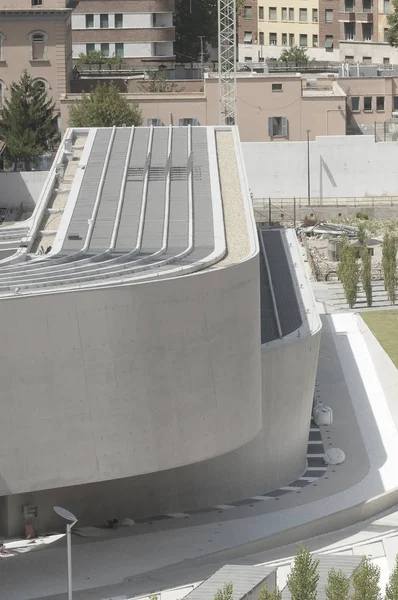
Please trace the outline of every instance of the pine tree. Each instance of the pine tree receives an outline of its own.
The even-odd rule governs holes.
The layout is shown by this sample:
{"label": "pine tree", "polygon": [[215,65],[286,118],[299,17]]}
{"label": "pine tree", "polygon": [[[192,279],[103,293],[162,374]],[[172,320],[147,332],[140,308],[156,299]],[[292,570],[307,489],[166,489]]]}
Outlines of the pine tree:
{"label": "pine tree", "polygon": [[386,587],[385,596],[385,600],[398,600],[398,556],[397,554],[394,568],[390,575],[389,582]]}
{"label": "pine tree", "polygon": [[370,307],[372,306],[372,291],[371,268],[371,264],[372,260],[371,255],[367,247],[366,243],[363,243],[360,249],[361,265],[361,280],[363,288],[364,289],[367,301],[367,306]]}
{"label": "pine tree", "polygon": [[354,593],[352,596],[352,600],[381,600],[379,583],[380,579],[380,568],[372,563],[368,558],[364,556],[359,566],[354,570],[353,577],[353,583]]}
{"label": "pine tree", "polygon": [[268,585],[264,585],[260,591],[259,600],[282,600],[282,594],[278,587],[276,587],[271,593],[269,590],[267,586]]}
{"label": "pine tree", "polygon": [[88,95],[83,93],[81,103],[70,106],[69,117],[69,125],[72,127],[104,127],[142,125],[142,115],[139,107],[135,104],[130,104],[125,97],[121,95],[116,85],[113,82],[109,84],[100,84]]}
{"label": "pine tree", "polygon": [[327,600],[349,600],[350,580],[341,570],[335,571],[333,568],[328,575],[328,581],[325,592]]}
{"label": "pine tree", "polygon": [[316,600],[317,594],[317,586],[319,578],[318,568],[319,560],[313,558],[310,553],[309,549],[299,545],[294,559],[294,563],[291,571],[287,579],[287,586],[290,592],[292,600]]}
{"label": "pine tree", "polygon": [[342,240],[340,251],[340,262],[338,270],[338,276],[343,285],[345,295],[350,308],[353,308],[356,301],[359,281],[359,268],[357,260],[357,248],[353,245],[349,243],[347,238],[345,235]]}
{"label": "pine tree", "polygon": [[223,588],[218,590],[214,598],[214,600],[232,600],[233,594],[233,584],[230,582],[226,583],[225,583]]}
{"label": "pine tree", "polygon": [[5,99],[0,124],[0,139],[6,143],[5,158],[7,162],[14,165],[15,170],[19,165],[26,170],[30,170],[40,156],[50,149],[57,132],[57,118],[54,111],[56,105],[48,98],[47,93],[43,85],[35,81],[25,70],[18,83],[12,83],[9,96]]}

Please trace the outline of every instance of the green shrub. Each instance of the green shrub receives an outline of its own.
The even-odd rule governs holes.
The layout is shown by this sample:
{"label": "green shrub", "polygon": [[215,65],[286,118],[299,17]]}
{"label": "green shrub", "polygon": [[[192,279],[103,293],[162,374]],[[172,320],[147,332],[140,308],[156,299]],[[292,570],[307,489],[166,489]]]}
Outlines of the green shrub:
{"label": "green shrub", "polygon": [[356,214],[356,218],[359,219],[365,220],[369,220],[369,215],[365,212],[357,212]]}

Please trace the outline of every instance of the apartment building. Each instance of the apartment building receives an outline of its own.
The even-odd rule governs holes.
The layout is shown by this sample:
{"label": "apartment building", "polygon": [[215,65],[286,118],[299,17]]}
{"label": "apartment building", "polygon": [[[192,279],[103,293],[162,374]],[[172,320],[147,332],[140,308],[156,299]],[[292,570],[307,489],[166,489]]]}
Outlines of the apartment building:
{"label": "apartment building", "polygon": [[160,62],[174,59],[173,43],[175,39],[175,30],[173,23],[174,0],[114,0],[110,2],[103,0],[81,0],[74,11],[72,18],[73,59],[77,59],[80,54],[86,54],[92,51],[99,51],[104,57],[119,56],[127,63],[135,64],[147,61]]}
{"label": "apartment building", "polygon": [[328,46],[339,44],[339,41],[353,41],[361,43],[386,42],[385,34],[387,27],[386,18],[390,11],[391,0],[319,0],[319,16],[320,44]]}
{"label": "apartment building", "polygon": [[29,74],[44,86],[59,107],[59,97],[69,91],[69,84],[72,68],[71,15],[72,10],[67,0],[0,0],[0,109],[13,81],[18,81],[25,68]]}

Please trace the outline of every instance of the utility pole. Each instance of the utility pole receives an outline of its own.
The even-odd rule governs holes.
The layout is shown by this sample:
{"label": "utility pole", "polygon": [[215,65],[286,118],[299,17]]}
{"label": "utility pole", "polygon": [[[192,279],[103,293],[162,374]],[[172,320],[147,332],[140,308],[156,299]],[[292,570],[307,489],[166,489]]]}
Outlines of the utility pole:
{"label": "utility pole", "polygon": [[307,135],[307,183],[308,191],[307,189],[308,200],[308,204],[310,207],[311,203],[311,192],[310,171],[310,142],[309,138],[310,134],[310,130],[309,129],[306,131]]}
{"label": "utility pole", "polygon": [[218,53],[219,97],[220,121],[220,125],[236,125],[236,55],[237,51],[236,44],[236,0],[218,0]]}
{"label": "utility pole", "polygon": [[198,36],[200,40],[201,46],[201,50],[200,55],[201,63],[202,77],[204,77],[204,46],[203,42],[204,36],[202,35],[200,36]]}

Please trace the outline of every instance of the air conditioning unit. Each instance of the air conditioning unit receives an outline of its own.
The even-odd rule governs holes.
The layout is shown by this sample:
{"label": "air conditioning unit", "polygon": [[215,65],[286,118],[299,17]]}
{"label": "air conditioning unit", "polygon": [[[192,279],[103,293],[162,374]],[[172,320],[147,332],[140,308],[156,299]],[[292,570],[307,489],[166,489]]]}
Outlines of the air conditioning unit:
{"label": "air conditioning unit", "polygon": [[313,21],[315,23],[317,23],[318,22],[318,18],[314,18]]}
{"label": "air conditioning unit", "polygon": [[317,88],[318,86],[318,84],[317,79],[307,79],[306,86],[309,88]]}

